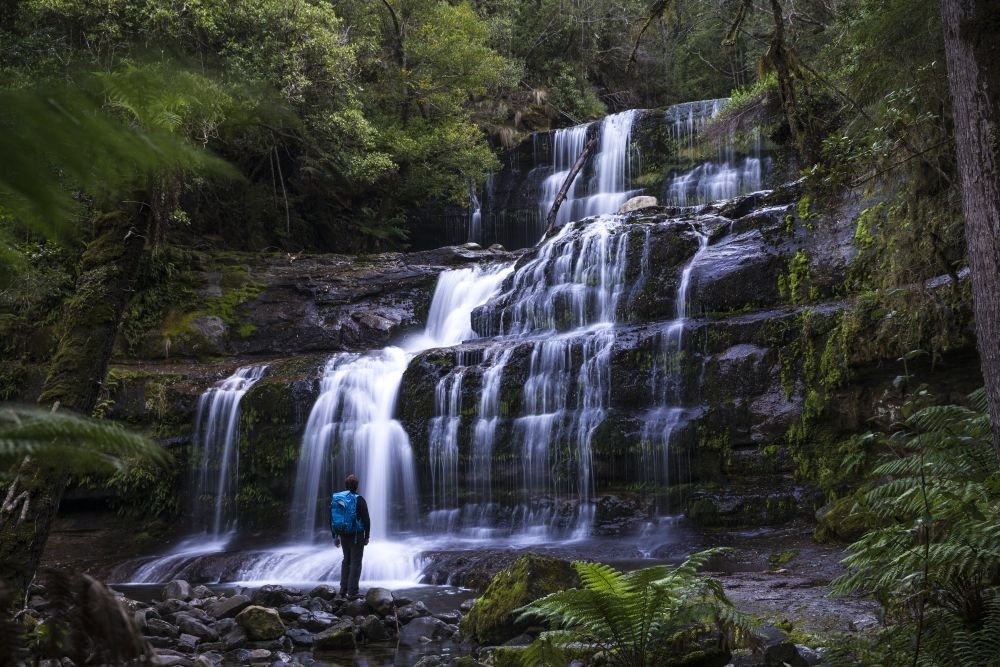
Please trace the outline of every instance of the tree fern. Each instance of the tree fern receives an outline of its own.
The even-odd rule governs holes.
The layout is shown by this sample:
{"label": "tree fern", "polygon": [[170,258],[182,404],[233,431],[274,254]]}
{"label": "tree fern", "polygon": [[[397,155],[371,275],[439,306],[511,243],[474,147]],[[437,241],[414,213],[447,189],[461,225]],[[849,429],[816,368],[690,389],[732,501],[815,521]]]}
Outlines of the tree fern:
{"label": "tree fern", "polygon": [[747,619],[734,610],[718,582],[698,574],[699,570],[718,549],[696,553],[679,566],[659,566],[623,573],[608,565],[596,563],[574,562],[582,587],[551,594],[520,609],[522,618],[530,617],[547,622],[554,629],[541,634],[523,655],[527,665],[566,664],[582,654],[599,655],[606,664],[628,666],[663,665],[700,641],[719,641],[725,646],[737,641],[749,641],[753,635],[753,626]]}
{"label": "tree fern", "polygon": [[0,462],[15,462],[29,455],[44,462],[59,466],[73,473],[104,472],[122,469],[128,460],[141,459],[157,465],[165,465],[169,460],[167,453],[155,443],[114,423],[90,419],[59,411],[54,412],[40,408],[8,405],[0,407]]}
{"label": "tree fern", "polygon": [[968,405],[926,406],[907,417],[901,430],[883,439],[886,455],[870,474],[875,485],[861,498],[866,510],[879,523],[850,546],[850,554],[844,561],[849,571],[834,582],[835,593],[867,592],[883,604],[885,621],[874,647],[843,653],[856,659],[865,651],[874,651],[882,656],[871,661],[892,665],[1000,665],[997,651],[1000,639],[1000,473],[996,470],[982,391],[970,395]]}

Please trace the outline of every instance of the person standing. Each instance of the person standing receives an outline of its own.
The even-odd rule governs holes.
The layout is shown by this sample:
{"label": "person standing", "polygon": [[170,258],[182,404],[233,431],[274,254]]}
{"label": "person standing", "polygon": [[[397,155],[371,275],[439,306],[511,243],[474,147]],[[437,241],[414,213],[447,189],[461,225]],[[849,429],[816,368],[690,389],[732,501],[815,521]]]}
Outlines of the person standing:
{"label": "person standing", "polygon": [[344,482],[347,490],[333,494],[331,504],[331,525],[336,547],[342,547],[343,556],[339,594],[343,596],[358,596],[364,548],[369,542],[371,523],[366,501],[358,492],[359,480],[354,474],[349,474]]}

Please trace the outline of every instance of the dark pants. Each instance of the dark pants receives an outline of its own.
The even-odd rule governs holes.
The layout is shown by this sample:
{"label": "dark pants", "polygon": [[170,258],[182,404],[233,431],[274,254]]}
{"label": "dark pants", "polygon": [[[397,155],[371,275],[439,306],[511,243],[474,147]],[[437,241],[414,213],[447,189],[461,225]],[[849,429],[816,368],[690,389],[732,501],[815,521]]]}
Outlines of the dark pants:
{"label": "dark pants", "polygon": [[344,534],[341,538],[341,545],[343,552],[343,559],[341,571],[340,590],[341,595],[353,595],[358,593],[364,547],[364,535]]}

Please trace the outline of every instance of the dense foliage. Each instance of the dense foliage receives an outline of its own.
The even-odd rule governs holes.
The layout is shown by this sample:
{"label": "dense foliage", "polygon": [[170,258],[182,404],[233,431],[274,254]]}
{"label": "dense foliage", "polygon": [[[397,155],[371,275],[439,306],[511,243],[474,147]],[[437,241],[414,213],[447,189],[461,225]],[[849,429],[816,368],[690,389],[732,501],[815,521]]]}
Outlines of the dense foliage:
{"label": "dense foliage", "polygon": [[1000,646],[1000,477],[993,457],[984,391],[970,395],[969,405],[918,406],[916,401],[910,404],[912,412],[898,431],[881,439],[882,459],[870,472],[871,489],[860,495],[855,512],[866,517],[874,526],[850,547],[851,555],[844,561],[850,570],[834,584],[838,593],[861,592],[873,595],[883,607],[882,624],[872,645],[859,644],[844,649],[838,658],[848,663],[899,665],[996,665]]}
{"label": "dense foliage", "polygon": [[641,667],[682,662],[685,655],[693,651],[704,653],[721,652],[739,642],[752,641],[753,625],[732,608],[719,582],[697,573],[717,551],[710,550],[694,554],[677,567],[657,566],[623,573],[608,565],[597,563],[573,562],[583,586],[553,593],[522,608],[522,617],[545,620],[553,629],[541,634],[525,652],[524,663],[530,665],[568,664],[581,655],[590,655],[602,664]]}

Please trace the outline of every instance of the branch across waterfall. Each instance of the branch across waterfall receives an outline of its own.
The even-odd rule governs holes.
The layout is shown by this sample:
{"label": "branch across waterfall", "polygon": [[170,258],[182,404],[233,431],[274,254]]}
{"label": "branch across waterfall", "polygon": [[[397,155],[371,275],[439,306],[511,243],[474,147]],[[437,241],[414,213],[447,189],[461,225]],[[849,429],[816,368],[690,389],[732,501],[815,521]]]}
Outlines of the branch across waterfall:
{"label": "branch across waterfall", "polygon": [[595,136],[587,142],[568,173],[566,178],[557,194],[549,211],[547,217],[547,224],[545,235],[546,237],[553,231],[560,206],[567,195],[569,189],[591,153],[592,153],[598,142],[598,137]]}

